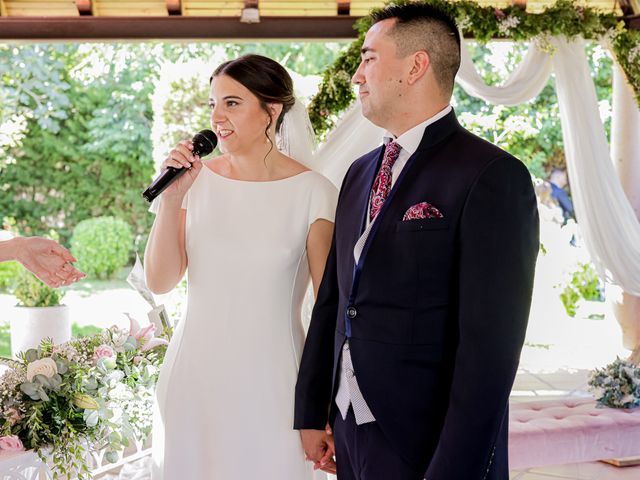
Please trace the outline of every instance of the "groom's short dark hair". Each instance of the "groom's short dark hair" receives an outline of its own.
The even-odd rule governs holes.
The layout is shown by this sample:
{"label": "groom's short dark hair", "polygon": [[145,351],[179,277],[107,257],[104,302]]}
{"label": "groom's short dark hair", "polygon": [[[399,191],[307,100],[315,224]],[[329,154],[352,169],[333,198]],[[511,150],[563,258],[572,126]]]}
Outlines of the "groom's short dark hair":
{"label": "groom's short dark hair", "polygon": [[454,18],[447,12],[434,6],[423,3],[406,3],[402,4],[392,4],[380,9],[374,10],[370,16],[373,24],[389,19],[395,19],[396,23],[389,33],[396,43],[397,54],[402,57],[423,49],[428,54],[435,78],[444,94],[452,94],[456,74],[460,66],[460,51],[461,39]]}

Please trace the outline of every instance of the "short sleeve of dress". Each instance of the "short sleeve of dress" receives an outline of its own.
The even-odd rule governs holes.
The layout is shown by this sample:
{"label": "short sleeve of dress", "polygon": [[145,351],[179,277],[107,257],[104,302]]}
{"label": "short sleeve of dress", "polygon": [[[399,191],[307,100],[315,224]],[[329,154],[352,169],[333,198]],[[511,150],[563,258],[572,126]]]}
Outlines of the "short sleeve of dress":
{"label": "short sleeve of dress", "polygon": [[325,219],[331,222],[335,222],[335,214],[338,197],[338,190],[325,176],[318,174],[313,187],[309,212],[309,226],[319,219]]}
{"label": "short sleeve of dress", "polygon": [[[157,215],[158,211],[159,211],[161,200],[162,202],[162,195],[158,195],[152,202],[148,210],[150,212]],[[188,200],[189,196],[189,192],[188,191],[184,198],[182,203],[181,208],[186,210],[187,208]]]}

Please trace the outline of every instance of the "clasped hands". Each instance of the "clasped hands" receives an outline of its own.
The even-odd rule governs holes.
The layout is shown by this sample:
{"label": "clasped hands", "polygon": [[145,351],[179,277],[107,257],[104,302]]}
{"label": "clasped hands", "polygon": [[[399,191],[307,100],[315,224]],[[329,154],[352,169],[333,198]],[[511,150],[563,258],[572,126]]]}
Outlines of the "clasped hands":
{"label": "clasped hands", "polygon": [[305,450],[306,459],[314,463],[314,470],[320,470],[336,475],[335,450],[334,441],[331,428],[328,423],[324,430],[304,429],[300,431],[304,452]]}

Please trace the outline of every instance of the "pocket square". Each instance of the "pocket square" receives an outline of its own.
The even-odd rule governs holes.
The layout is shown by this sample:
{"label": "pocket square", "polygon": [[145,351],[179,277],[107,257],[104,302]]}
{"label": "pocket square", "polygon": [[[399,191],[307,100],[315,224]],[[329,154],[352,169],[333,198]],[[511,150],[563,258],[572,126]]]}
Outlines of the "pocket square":
{"label": "pocket square", "polygon": [[417,204],[410,207],[405,213],[403,217],[403,221],[413,220],[417,219],[438,218],[443,218],[443,214],[434,206],[426,202],[422,202]]}

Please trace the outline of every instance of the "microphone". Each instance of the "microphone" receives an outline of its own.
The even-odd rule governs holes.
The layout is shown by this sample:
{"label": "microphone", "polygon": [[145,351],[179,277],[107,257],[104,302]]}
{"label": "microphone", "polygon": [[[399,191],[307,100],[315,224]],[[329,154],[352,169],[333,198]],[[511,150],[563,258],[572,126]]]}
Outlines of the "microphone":
{"label": "microphone", "polygon": [[[141,195],[150,203],[159,195],[174,181],[186,172],[188,168],[182,168],[166,167]],[[213,131],[208,129],[204,129],[197,133],[192,140],[194,146],[192,153],[195,157],[197,155],[201,157],[206,156],[214,150],[217,144],[217,138]]]}

